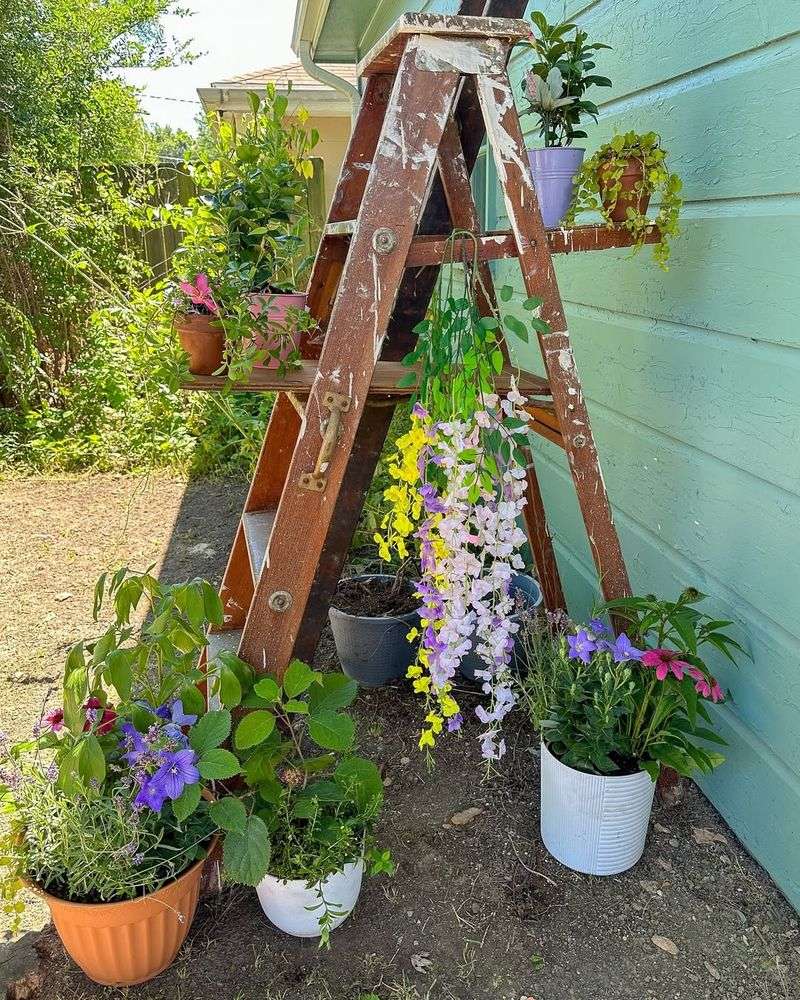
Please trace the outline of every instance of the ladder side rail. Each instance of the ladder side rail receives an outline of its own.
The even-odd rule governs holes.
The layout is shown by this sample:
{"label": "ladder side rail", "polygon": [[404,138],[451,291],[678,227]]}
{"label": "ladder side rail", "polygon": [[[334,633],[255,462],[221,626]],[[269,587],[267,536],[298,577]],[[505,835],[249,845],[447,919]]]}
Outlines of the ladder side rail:
{"label": "ladder side rail", "polygon": [[[280,675],[291,659],[336,506],[336,502],[366,402],[374,368],[382,348],[409,249],[433,177],[435,160],[446,120],[452,112],[460,76],[457,71],[435,71],[417,63],[417,38],[411,35],[401,61],[368,180],[320,360],[319,375],[309,395],[306,412],[264,564],[244,630],[239,653],[256,669]],[[300,477],[314,469],[321,454],[326,418],[324,400],[345,396],[350,408],[341,416],[339,437],[324,472],[328,483],[320,493],[300,487]]]}
{"label": "ladder side rail", "polygon": [[567,328],[566,320],[533,182],[526,161],[524,143],[508,74],[499,72],[477,76],[477,89],[511,226],[517,242],[522,275],[528,295],[542,297],[541,317],[550,325],[552,332],[538,336],[567,455],[601,588],[606,600],[630,595],[630,584],[602,473]]}

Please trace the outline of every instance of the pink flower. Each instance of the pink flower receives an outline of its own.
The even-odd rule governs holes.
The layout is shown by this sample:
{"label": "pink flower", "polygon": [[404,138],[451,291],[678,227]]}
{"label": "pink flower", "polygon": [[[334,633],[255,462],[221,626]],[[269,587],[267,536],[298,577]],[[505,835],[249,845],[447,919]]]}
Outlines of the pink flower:
{"label": "pink flower", "polygon": [[209,281],[207,275],[201,273],[196,275],[194,283],[186,282],[181,282],[179,285],[181,291],[191,300],[193,304],[203,307],[213,314],[218,313],[218,307],[211,293]]}
{"label": "pink flower", "polygon": [[64,713],[62,708],[53,708],[44,715],[43,722],[52,732],[57,733],[63,729],[63,725]]}
{"label": "pink flower", "polygon": [[691,667],[688,670],[689,675],[696,681],[695,685],[695,689],[703,698],[709,698],[716,703],[724,700],[724,693],[718,683],[713,677],[709,679],[699,668]]}
{"label": "pink flower", "polygon": [[684,671],[691,670],[690,664],[680,659],[678,651],[662,648],[645,651],[641,658],[643,666],[655,669],[657,680],[664,681],[670,672],[679,680],[683,679]]}
{"label": "pink flower", "polygon": [[87,718],[83,728],[84,733],[88,731],[92,728],[93,723],[99,722],[97,729],[98,735],[105,735],[111,731],[117,718],[117,714],[112,707],[103,706],[100,700],[95,697],[90,697],[83,707],[86,713]]}

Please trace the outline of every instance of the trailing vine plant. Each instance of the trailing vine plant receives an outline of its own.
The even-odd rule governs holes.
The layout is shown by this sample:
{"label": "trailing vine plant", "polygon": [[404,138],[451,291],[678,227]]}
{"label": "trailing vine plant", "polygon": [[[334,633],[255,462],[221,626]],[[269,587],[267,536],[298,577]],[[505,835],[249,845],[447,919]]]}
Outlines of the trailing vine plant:
{"label": "trailing vine plant", "polygon": [[[583,211],[599,211],[609,227],[620,225],[634,236],[633,253],[642,249],[647,231],[655,224],[661,237],[653,246],[653,258],[664,271],[670,256],[670,240],[680,233],[678,222],[682,205],[680,177],[667,169],[665,152],[658,134],[651,132],[642,135],[632,131],[616,135],[583,164],[576,178],[573,202],[564,222],[566,228],[574,225],[577,214]],[[642,164],[642,176],[627,193],[623,187],[622,176],[632,161]],[[656,219],[648,219],[645,213],[639,210],[638,199],[655,195],[661,196]],[[622,197],[627,205],[624,221],[614,223],[612,214]]]}
{"label": "trailing vine plant", "polygon": [[[375,536],[381,558],[407,557],[410,549],[418,549],[421,575],[416,592],[422,603],[419,628],[410,630],[409,640],[421,639],[417,659],[408,672],[415,690],[425,698],[426,716],[418,745],[429,752],[444,729],[457,732],[464,722],[452,685],[462,659],[474,648],[485,664],[476,674],[488,699],[474,710],[484,728],[480,736],[484,758],[497,760],[506,752],[500,724],[515,702],[509,669],[515,631],[511,579],[525,567],[519,551],[527,538],[517,523],[524,507],[529,418],[515,376],[502,395],[495,383],[505,366],[502,327],[527,342],[530,333],[550,331],[537,314],[542,300],[533,297],[524,302],[527,324],[514,315],[482,315],[478,305],[477,242],[471,233],[456,232],[453,236],[427,318],[414,329],[419,340],[403,362],[411,369],[400,385],[416,385],[409,431],[400,437],[388,470],[393,482],[383,493],[388,509]],[[473,239],[476,253],[459,268],[454,257],[455,239]],[[511,301],[513,288],[504,286],[499,297]]]}

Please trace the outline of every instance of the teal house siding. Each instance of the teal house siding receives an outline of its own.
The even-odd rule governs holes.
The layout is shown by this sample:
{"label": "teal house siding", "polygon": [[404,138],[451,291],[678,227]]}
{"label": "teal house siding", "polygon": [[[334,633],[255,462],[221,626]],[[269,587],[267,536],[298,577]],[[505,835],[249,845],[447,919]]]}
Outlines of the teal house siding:
{"label": "teal house siding", "polygon": [[[670,154],[670,166],[683,177],[686,203],[668,274],[653,265],[647,249],[633,258],[624,250],[557,258],[557,271],[606,481],[635,589],[670,596],[693,584],[708,594],[707,611],[732,620],[751,657],[736,668],[714,660],[713,667],[733,697],[715,712],[729,744],[727,763],[701,786],[748,848],[764,864],[796,907],[800,907],[800,194],[800,4],[795,0],[692,0],[598,0],[567,3],[567,14],[614,49],[600,54],[600,70],[614,81],[613,89],[594,92],[602,113],[585,143],[590,152],[617,130],[657,130]],[[534,451],[572,615],[585,615],[598,595],[598,586],[564,456],[560,450],[537,436]],[[454,11],[453,2],[387,2],[375,4],[350,43],[361,56],[403,10]],[[480,162],[476,187],[490,227],[505,223],[491,165]],[[520,285],[516,262],[503,262],[497,276]],[[539,357],[529,348],[517,355],[522,366],[540,371]],[[563,10],[563,0],[535,4],[555,20]],[[532,120],[523,120],[531,146],[538,144]],[[512,63],[516,81],[526,65],[521,54]]]}

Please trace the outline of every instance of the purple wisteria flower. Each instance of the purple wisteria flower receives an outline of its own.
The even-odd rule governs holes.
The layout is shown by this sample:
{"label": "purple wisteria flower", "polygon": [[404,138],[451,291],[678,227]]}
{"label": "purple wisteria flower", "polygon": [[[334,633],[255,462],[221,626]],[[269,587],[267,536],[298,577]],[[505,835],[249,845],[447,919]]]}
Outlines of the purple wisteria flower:
{"label": "purple wisteria flower", "polygon": [[429,418],[429,413],[419,402],[415,402],[411,412],[412,416],[418,419],[425,420]]}
{"label": "purple wisteria flower", "polygon": [[586,629],[579,629],[575,636],[567,636],[567,641],[569,649],[569,658],[573,659],[577,659],[586,664],[590,662],[592,654],[598,649],[598,645],[590,636]]}
{"label": "purple wisteria flower", "polygon": [[425,484],[419,491],[423,499],[425,510],[429,513],[446,513],[447,508],[438,495],[434,487],[430,484]]}
{"label": "purple wisteria flower", "polygon": [[457,713],[447,720],[447,730],[451,733],[459,731],[463,724],[463,717],[461,713]]}

